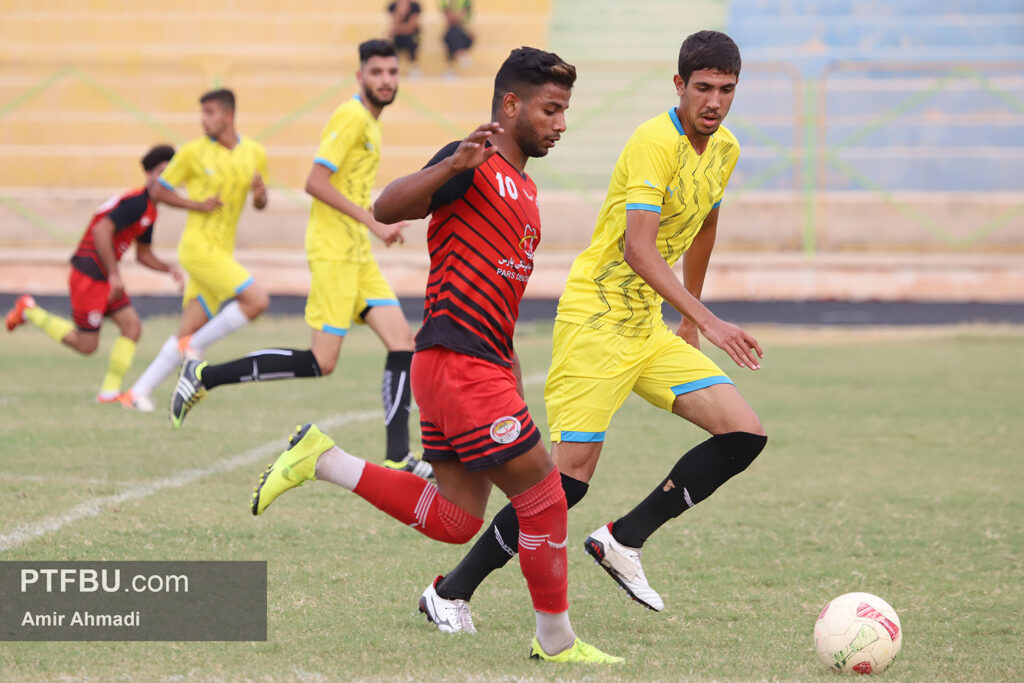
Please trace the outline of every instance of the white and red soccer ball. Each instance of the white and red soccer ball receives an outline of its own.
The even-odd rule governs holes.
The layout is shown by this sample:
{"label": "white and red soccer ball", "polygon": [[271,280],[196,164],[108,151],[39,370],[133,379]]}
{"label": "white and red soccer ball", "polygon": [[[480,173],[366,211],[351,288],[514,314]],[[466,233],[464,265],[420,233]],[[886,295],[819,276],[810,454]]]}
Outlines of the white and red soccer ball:
{"label": "white and red soccer ball", "polygon": [[869,674],[882,672],[894,661],[901,649],[903,636],[901,623],[895,610],[884,600],[869,593],[856,592],[842,595],[830,601],[820,613],[814,629],[814,640],[818,656],[827,667],[838,672]]}

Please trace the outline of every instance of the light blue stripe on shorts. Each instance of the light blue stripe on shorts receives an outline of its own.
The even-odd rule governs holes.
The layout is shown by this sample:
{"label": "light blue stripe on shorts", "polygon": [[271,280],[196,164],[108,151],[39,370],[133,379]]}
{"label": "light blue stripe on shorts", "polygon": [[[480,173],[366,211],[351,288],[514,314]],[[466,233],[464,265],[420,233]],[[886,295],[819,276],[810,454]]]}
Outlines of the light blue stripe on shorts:
{"label": "light blue stripe on shorts", "polygon": [[721,384],[728,384],[733,385],[734,383],[728,376],[720,375],[697,380],[674,386],[671,389],[676,396],[692,392],[711,386]]}
{"label": "light blue stripe on shorts", "polygon": [[236,295],[239,294],[251,285],[254,281],[253,277],[250,277],[246,280],[234,290]]}
{"label": "light blue stripe on shorts", "polygon": [[326,324],[322,326],[322,331],[334,335],[344,337],[347,333],[347,329],[333,326]]}
{"label": "light blue stripe on shorts", "polygon": [[604,442],[606,431],[596,432],[574,431],[563,431],[560,432],[562,442],[587,443]]}

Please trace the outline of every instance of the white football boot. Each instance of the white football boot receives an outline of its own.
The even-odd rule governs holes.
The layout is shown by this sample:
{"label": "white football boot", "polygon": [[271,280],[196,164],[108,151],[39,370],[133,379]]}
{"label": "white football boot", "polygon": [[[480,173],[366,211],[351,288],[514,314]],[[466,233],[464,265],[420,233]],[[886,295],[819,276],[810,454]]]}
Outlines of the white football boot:
{"label": "white football boot", "polygon": [[444,633],[476,633],[468,602],[461,599],[449,600],[442,598],[437,594],[435,586],[444,577],[438,576],[424,591],[419,601],[419,611],[425,614],[428,620],[436,625],[439,630]]}
{"label": "white football boot", "polygon": [[600,527],[587,537],[584,543],[584,549],[626,592],[633,599],[651,610],[660,611],[664,609],[664,602],[658,593],[651,588],[645,576],[641,562],[642,553],[641,549],[625,546],[615,540],[611,533],[611,523]]}

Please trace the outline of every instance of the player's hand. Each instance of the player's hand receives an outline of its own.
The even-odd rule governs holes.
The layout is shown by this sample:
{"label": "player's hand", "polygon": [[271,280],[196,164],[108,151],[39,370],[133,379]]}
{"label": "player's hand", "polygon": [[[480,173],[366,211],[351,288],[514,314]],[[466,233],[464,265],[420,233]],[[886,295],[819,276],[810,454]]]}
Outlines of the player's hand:
{"label": "player's hand", "polygon": [[374,220],[367,224],[368,228],[388,247],[395,243],[404,244],[404,237],[402,232],[410,223],[403,221],[392,224],[385,224]]}
{"label": "player's hand", "polygon": [[108,298],[108,302],[113,302],[122,297],[125,293],[125,287],[122,279],[119,273],[112,273],[108,275],[108,283],[110,287]]}
{"label": "player's hand", "polygon": [[681,337],[685,341],[691,346],[697,349],[700,349],[699,331],[695,323],[688,318],[684,316],[676,331],[677,336]]}
{"label": "player's hand", "polygon": [[495,134],[504,132],[498,122],[490,122],[480,126],[462,141],[450,158],[453,170],[457,173],[480,166],[498,151],[495,146],[486,147],[487,140]]}
{"label": "player's hand", "polygon": [[179,293],[183,291],[185,283],[184,275],[178,267],[174,266],[169,266],[168,272],[174,281],[176,288]]}
{"label": "player's hand", "polygon": [[755,370],[760,369],[759,359],[763,357],[763,353],[757,341],[751,336],[738,326],[716,318],[702,330],[705,337],[728,354],[737,365]]}
{"label": "player's hand", "polygon": [[261,209],[266,206],[268,197],[266,187],[260,173],[255,173],[252,180],[251,188],[253,195],[254,206],[258,209]]}
{"label": "player's hand", "polygon": [[220,207],[222,203],[218,196],[212,196],[198,203],[197,210],[201,212],[208,213],[213,211]]}

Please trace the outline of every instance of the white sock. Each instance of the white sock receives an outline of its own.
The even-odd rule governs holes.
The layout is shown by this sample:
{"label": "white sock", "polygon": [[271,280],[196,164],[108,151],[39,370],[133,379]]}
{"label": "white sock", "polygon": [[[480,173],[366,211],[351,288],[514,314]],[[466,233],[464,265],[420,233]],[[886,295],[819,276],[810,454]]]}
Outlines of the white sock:
{"label": "white sock", "polygon": [[315,475],[316,479],[330,482],[350,490],[354,490],[360,480],[366,461],[350,454],[335,446],[322,454],[317,461],[315,469]]}
{"label": "white sock", "polygon": [[536,636],[544,652],[549,655],[555,655],[572,647],[576,638],[569,619],[568,611],[553,614],[535,611],[536,619]]}
{"label": "white sock", "polygon": [[201,352],[212,343],[247,325],[249,320],[241,308],[237,301],[232,301],[191,336],[190,346],[197,351]]}
{"label": "white sock", "polygon": [[137,396],[149,396],[155,387],[161,383],[179,366],[181,361],[177,337],[173,335],[167,339],[154,359],[132,386],[131,391]]}

